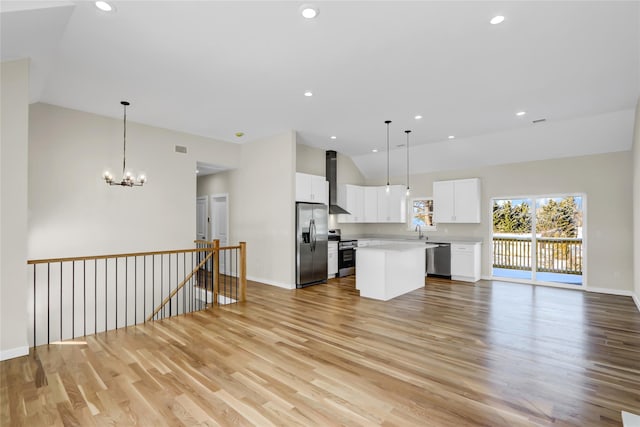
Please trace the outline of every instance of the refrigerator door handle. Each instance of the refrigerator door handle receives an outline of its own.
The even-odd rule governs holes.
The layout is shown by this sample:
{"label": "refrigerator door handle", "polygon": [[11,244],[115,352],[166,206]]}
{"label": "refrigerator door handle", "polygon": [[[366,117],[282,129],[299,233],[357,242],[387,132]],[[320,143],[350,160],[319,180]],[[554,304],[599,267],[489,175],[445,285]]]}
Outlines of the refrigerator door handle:
{"label": "refrigerator door handle", "polygon": [[314,238],[314,252],[316,251],[317,243],[317,233],[315,221],[314,219],[313,229],[314,231],[313,240]]}
{"label": "refrigerator door handle", "polygon": [[312,252],[314,252],[316,248],[316,233],[315,220],[311,218],[310,222],[311,242],[311,248]]}

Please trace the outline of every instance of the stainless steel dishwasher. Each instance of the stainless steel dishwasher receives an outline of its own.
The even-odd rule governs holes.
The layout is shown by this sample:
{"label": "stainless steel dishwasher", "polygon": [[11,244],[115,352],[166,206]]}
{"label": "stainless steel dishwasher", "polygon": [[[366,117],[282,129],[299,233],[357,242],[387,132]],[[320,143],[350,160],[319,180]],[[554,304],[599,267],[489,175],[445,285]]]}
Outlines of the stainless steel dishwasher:
{"label": "stainless steel dishwasher", "polygon": [[451,247],[450,243],[427,242],[437,245],[437,247],[426,249],[426,272],[428,276],[436,276],[440,277],[451,278]]}

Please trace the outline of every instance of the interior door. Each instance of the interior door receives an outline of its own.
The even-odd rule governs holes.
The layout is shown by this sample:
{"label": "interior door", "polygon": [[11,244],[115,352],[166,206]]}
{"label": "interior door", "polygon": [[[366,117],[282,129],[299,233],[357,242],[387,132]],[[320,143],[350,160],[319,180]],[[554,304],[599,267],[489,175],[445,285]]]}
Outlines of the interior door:
{"label": "interior door", "polygon": [[207,197],[197,197],[196,208],[196,240],[207,240]]}
{"label": "interior door", "polygon": [[[229,245],[228,234],[228,194],[211,195],[211,240],[218,239],[222,247]],[[220,273],[229,275],[233,273],[230,269],[234,268],[235,262],[229,258],[231,252],[227,251],[222,251],[220,255]]]}

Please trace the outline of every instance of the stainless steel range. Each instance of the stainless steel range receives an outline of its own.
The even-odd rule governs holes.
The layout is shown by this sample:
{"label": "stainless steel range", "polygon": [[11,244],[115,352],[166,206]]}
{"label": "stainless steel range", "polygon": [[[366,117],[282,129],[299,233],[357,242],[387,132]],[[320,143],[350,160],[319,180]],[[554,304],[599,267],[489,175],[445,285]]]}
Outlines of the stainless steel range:
{"label": "stainless steel range", "polygon": [[340,240],[338,244],[338,277],[342,277],[350,275],[355,274],[356,260],[356,249],[358,244],[356,240]]}

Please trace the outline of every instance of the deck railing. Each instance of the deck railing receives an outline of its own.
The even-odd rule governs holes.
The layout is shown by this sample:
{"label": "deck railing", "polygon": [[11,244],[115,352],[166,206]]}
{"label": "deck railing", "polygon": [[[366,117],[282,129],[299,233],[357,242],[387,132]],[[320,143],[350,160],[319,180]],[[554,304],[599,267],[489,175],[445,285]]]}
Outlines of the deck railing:
{"label": "deck railing", "polygon": [[[220,247],[219,241],[202,243],[196,240],[196,248],[189,249],[64,258],[28,260],[31,281],[30,290],[30,345],[34,346],[88,335],[197,311],[219,304],[228,304],[246,300],[246,244],[242,242],[236,246]],[[226,271],[221,276],[219,260],[221,255],[235,261],[236,269]],[[225,285],[221,293],[219,287],[221,279]]]}
{"label": "deck railing", "polygon": [[[537,237],[536,242],[536,271],[566,274],[582,275],[582,238],[563,238]],[[499,268],[531,271],[532,249],[532,241],[530,237],[493,237],[493,268]]]}

